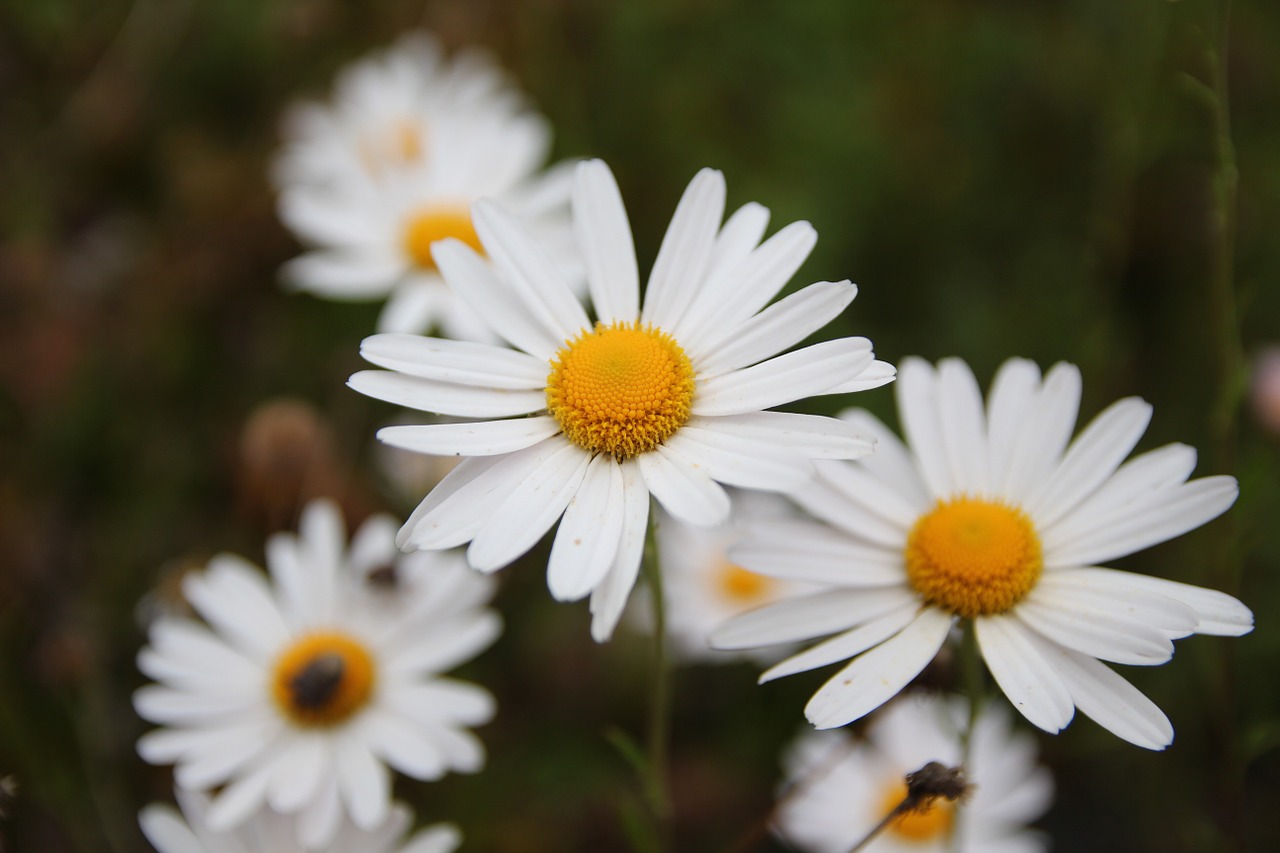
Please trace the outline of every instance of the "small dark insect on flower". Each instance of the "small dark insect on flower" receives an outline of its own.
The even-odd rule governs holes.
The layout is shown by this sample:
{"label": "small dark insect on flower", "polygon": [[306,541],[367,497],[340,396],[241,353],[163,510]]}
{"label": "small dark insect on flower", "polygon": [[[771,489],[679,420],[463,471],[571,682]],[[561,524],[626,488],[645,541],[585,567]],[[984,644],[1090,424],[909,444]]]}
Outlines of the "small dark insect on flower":
{"label": "small dark insect on flower", "polygon": [[378,590],[388,591],[398,587],[399,577],[395,565],[389,563],[377,567],[366,573],[365,580],[370,586]]}
{"label": "small dark insect on flower", "polygon": [[289,681],[289,687],[294,701],[299,708],[310,710],[321,710],[329,704],[342,682],[345,670],[345,662],[339,654],[327,653],[319,655],[312,660]]}
{"label": "small dark insect on flower", "polygon": [[903,810],[925,811],[940,797],[950,801],[964,800],[972,791],[974,786],[968,782],[963,766],[950,767],[934,761],[905,776],[908,792],[904,802]]}

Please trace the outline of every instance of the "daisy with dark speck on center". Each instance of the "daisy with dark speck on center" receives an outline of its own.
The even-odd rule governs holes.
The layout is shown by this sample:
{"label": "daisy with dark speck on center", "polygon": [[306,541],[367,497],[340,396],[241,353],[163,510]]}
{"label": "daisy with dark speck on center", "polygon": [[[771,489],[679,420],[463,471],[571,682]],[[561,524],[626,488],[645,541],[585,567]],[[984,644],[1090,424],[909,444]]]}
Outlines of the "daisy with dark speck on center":
{"label": "daisy with dark speck on center", "polygon": [[415,409],[468,419],[462,423],[386,427],[377,434],[386,443],[425,453],[465,458],[424,500],[399,532],[398,543],[406,549],[440,549],[468,543],[467,560],[479,571],[495,571],[522,555],[560,519],[548,566],[548,584],[555,599],[573,601],[591,594],[592,635],[601,642],[611,635],[638,573],[652,496],[676,518],[710,526],[726,520],[731,502],[721,484],[776,492],[794,488],[813,476],[813,459],[858,458],[873,449],[865,432],[833,418],[765,410],[807,397],[873,388],[893,380],[893,366],[875,360],[869,340],[847,336],[781,354],[836,318],[857,293],[850,281],[816,283],[770,304],[810,252],[817,236],[809,223],[793,222],[762,243],[769,212],[749,203],[724,222],[725,184],[721,173],[706,168],[693,179],[678,206],[652,269],[642,303],[631,230],[616,182],[603,161],[578,165],[573,196],[574,225],[588,275],[594,320],[556,271],[551,256],[500,206],[483,200],[472,208],[476,230],[490,264],[460,240],[435,243],[432,250],[447,281],[514,348],[392,334],[372,336],[362,346],[363,357],[386,370],[357,372],[349,384],[364,394]]}

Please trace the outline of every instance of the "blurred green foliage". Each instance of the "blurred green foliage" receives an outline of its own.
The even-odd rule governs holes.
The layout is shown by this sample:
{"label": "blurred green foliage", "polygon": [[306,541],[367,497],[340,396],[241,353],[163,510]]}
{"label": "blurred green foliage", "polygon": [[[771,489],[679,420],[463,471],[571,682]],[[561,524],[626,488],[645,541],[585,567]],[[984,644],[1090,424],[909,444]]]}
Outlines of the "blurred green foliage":
{"label": "blurred green foliage", "polygon": [[[1009,355],[1078,363],[1085,377],[1084,419],[1118,397],[1140,394],[1156,406],[1144,449],[1178,439],[1201,449],[1201,472],[1236,474],[1243,488],[1236,508],[1207,528],[1124,561],[1124,567],[1233,591],[1256,611],[1259,628],[1243,640],[1188,639],[1170,667],[1127,674],[1171,714],[1178,740],[1162,755],[1130,748],[1084,719],[1041,745],[1059,780],[1058,802],[1042,824],[1061,850],[1136,851],[1264,850],[1274,845],[1274,802],[1280,794],[1280,632],[1273,617],[1280,602],[1280,437],[1253,419],[1238,392],[1247,358],[1280,337],[1280,3],[1235,2],[1229,40],[1230,118],[1240,176],[1230,302],[1214,284],[1213,191],[1217,169],[1212,108],[1197,93],[1213,72],[1219,3],[1197,0],[827,2],[508,0],[367,3],[337,0],[101,0],[1,0],[0,14],[0,775],[16,777],[19,792],[0,825],[5,850],[145,850],[134,815],[146,802],[171,799],[168,769],[145,767],[132,747],[144,727],[129,705],[146,609],[172,597],[175,573],[225,549],[259,560],[265,535],[291,524],[304,496],[337,493],[353,523],[371,510],[407,511],[375,468],[372,433],[392,412],[344,388],[376,306],[333,304],[281,291],[275,271],[299,249],[276,221],[267,173],[282,109],[297,96],[324,96],[336,69],[412,27],[429,27],[451,45],[486,45],[512,70],[556,127],[559,156],[603,156],[619,175],[643,260],[652,258],[682,186],[704,164],[725,170],[732,205],[756,199],[774,210],[774,226],[808,218],[822,239],[795,283],[852,277],[863,291],[831,333],[867,334],[882,358],[964,356],[984,382]],[[499,718],[481,732],[492,757],[483,774],[397,788],[425,820],[458,821],[472,850],[625,850],[619,813],[640,796],[605,731],[642,732],[647,689],[645,643],[627,635],[602,648],[589,642],[585,607],[551,604],[535,554],[501,575],[506,637],[462,672],[499,696]],[[679,850],[720,850],[749,835],[771,808],[780,746],[802,726],[801,707],[822,673],[757,688],[750,665],[680,671],[676,679],[674,776]],[[305,400],[308,414],[275,441],[306,451],[279,470],[256,471],[251,417],[281,397]],[[892,421],[891,390],[857,399]]]}

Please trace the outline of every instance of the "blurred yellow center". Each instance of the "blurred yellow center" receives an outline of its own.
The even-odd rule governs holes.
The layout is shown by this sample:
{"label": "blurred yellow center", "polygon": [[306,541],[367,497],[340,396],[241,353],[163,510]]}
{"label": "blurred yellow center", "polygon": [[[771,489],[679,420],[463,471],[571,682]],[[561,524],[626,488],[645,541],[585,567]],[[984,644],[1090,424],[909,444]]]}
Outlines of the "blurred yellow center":
{"label": "blurred yellow center", "polygon": [[591,453],[609,453],[622,460],[653,450],[688,421],[694,390],[694,373],[691,363],[675,340],[663,331],[637,323],[616,322],[609,325],[600,324],[563,345],[552,362],[546,388],[547,406],[569,440]]}
{"label": "blurred yellow center", "polygon": [[290,721],[303,727],[326,727],[344,722],[368,703],[372,693],[376,674],[374,661],[363,645],[348,635],[335,632],[318,632],[301,637],[282,653],[275,663],[272,680],[272,693],[276,704]]}
{"label": "blurred yellow center", "polygon": [[727,560],[721,560],[715,571],[715,582],[717,588],[724,598],[739,604],[749,604],[759,602],[768,597],[776,589],[776,581],[769,577],[745,569]]}
{"label": "blurred yellow center", "polygon": [[[920,808],[906,812],[889,823],[888,831],[902,839],[917,842],[933,841],[947,838],[952,832],[955,814],[954,804],[942,798],[937,798]],[[883,816],[894,810],[908,794],[908,788],[905,782],[896,780],[885,788],[879,813]]]}
{"label": "blurred yellow center", "polygon": [[424,209],[409,219],[404,232],[404,247],[417,266],[425,270],[436,270],[437,266],[431,250],[432,245],[437,241],[448,238],[458,239],[478,252],[483,253],[483,249],[465,205]]}
{"label": "blurred yellow center", "polygon": [[1013,607],[1029,593],[1039,579],[1043,565],[1040,541],[1029,518],[1021,511],[1001,503],[963,497],[939,501],[936,507],[917,521],[909,535],[905,551],[906,570],[910,584],[925,601],[965,618],[1003,613]]}

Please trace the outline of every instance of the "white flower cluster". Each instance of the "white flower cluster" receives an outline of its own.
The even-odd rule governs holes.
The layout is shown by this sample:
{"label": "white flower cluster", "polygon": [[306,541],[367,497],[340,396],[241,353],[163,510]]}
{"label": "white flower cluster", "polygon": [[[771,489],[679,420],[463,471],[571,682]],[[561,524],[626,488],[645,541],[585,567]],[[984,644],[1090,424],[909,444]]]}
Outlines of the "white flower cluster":
{"label": "white flower cluster", "polygon": [[[1230,595],[1103,565],[1206,524],[1234,503],[1238,486],[1229,475],[1192,480],[1195,451],[1175,444],[1128,458],[1146,430],[1152,407],[1133,397],[1108,407],[1073,438],[1082,391],[1077,368],[1008,360],[985,397],[963,360],[882,362],[861,336],[800,345],[842,313],[858,292],[850,281],[818,281],[781,296],[817,241],[808,222],[791,222],[767,237],[769,210],[752,202],[728,213],[722,173],[700,170],[679,201],[651,269],[642,277],[622,196],[611,169],[598,159],[539,173],[549,145],[548,128],[487,57],[468,52],[447,60],[433,40],[416,34],[341,75],[331,104],[298,107],[276,169],[282,218],[312,248],[284,268],[288,283],[333,298],[389,297],[375,333],[360,348],[372,368],[349,377],[356,392],[429,415],[379,430],[380,441],[404,450],[459,460],[399,527],[383,516],[365,523],[348,547],[337,508],[321,501],[305,509],[298,537],[280,533],[266,545],[270,580],[243,559],[221,555],[183,587],[201,621],[167,616],[156,622],[138,664],[156,683],[135,694],[138,713],[161,726],[138,744],[147,761],[174,764],[181,813],[155,806],[141,816],[146,835],[164,853],[261,849],[448,851],[460,842],[456,830],[439,826],[400,842],[412,819],[391,797],[391,770],[422,781],[481,768],[484,750],[468,729],[495,713],[488,692],[441,675],[491,644],[499,631],[486,576],[516,561],[555,527],[546,572],[553,598],[589,601],[593,638],[608,641],[622,616],[654,530],[675,647],[692,660],[714,659],[712,647],[767,656],[763,681],[846,661],[805,708],[816,728],[846,726],[899,694],[942,650],[970,632],[991,678],[1024,718],[1049,733],[1064,729],[1077,709],[1125,740],[1155,750],[1171,744],[1174,728],[1155,705],[1107,664],[1162,665],[1179,637],[1251,631],[1252,613]],[[969,803],[923,805],[890,823],[876,849],[1039,850],[1043,841],[1022,831],[1047,808],[1053,784],[1000,706],[969,722],[961,700],[889,706],[861,742],[805,737],[786,760],[796,786],[780,803],[775,830],[806,850],[846,850],[903,798],[902,776],[929,760],[964,764],[979,787]],[[861,409],[837,418],[776,410],[811,397],[871,390],[894,381],[905,442]]]}

